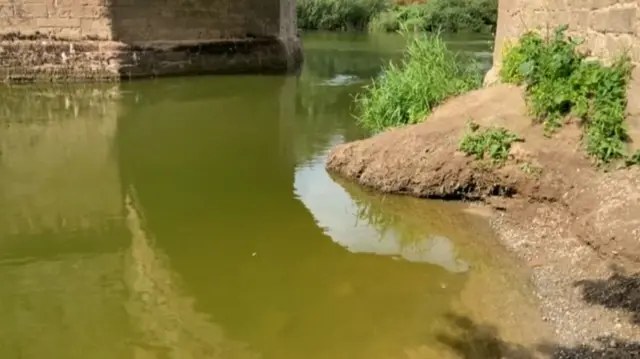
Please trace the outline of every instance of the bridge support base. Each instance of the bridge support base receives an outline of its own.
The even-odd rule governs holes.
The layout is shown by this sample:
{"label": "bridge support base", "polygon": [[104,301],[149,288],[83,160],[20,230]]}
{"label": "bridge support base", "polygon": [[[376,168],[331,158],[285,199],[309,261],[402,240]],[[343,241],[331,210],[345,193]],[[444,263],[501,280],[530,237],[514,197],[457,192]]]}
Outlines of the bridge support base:
{"label": "bridge support base", "polygon": [[184,42],[152,42],[133,44],[109,41],[51,39],[32,37],[26,38],[6,38],[0,40],[0,61],[3,65],[0,69],[0,81],[9,83],[52,82],[110,82],[129,79],[185,75],[218,74],[250,74],[254,73],[277,74],[296,73],[302,65],[302,49],[298,38],[284,39],[273,37],[251,37],[239,39]]}

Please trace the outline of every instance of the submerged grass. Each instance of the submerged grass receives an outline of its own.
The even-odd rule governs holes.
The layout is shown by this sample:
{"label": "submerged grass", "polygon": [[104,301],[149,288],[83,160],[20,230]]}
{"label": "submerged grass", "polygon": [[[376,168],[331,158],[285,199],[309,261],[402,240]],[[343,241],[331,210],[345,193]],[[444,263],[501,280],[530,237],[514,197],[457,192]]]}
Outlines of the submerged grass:
{"label": "submerged grass", "polygon": [[629,58],[623,54],[609,67],[595,60],[590,60],[586,54],[576,51],[581,40],[565,37],[568,26],[557,27],[552,36],[544,38],[535,32],[529,32],[522,37],[519,42],[506,48],[500,75],[502,80],[506,82],[526,85],[527,100],[530,112],[538,120],[544,123],[548,136],[562,125],[565,117],[570,114],[580,118],[584,129],[584,136],[587,153],[595,158],[601,164],[624,159],[627,164],[638,163],[640,158],[637,154],[627,154],[627,143],[629,139],[625,122],[627,98],[626,91],[632,68]]}
{"label": "submerged grass", "polygon": [[464,58],[448,49],[445,43],[437,34],[411,34],[404,32],[409,39],[404,58],[400,64],[389,63],[380,76],[367,86],[363,92],[356,96],[357,119],[360,125],[374,133],[393,127],[416,123],[423,120],[432,110],[436,106],[448,98],[479,87],[482,79],[478,65],[470,58]]}

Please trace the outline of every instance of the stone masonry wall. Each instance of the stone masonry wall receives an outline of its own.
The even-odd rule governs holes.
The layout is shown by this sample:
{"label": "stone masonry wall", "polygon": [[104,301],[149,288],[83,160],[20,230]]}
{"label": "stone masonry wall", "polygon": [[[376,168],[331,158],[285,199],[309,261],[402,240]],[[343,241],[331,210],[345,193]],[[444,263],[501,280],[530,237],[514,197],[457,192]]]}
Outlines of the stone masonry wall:
{"label": "stone masonry wall", "polygon": [[629,49],[632,60],[640,64],[640,1],[636,0],[500,0],[499,5],[498,23],[495,40],[494,59],[494,67],[488,75],[487,82],[494,80],[501,65],[501,58],[503,47],[508,41],[517,39],[524,33],[530,30],[553,31],[556,26],[563,24],[569,25],[568,34],[580,37],[585,40],[583,46],[595,55],[606,60]]}
{"label": "stone masonry wall", "polygon": [[628,93],[628,104],[630,130],[632,137],[640,139],[640,65],[640,16],[640,0],[499,0],[499,9],[492,68],[485,78],[485,84],[489,85],[497,81],[502,59],[502,52],[505,44],[520,37],[524,33],[530,30],[548,31],[552,32],[558,25],[565,24],[569,26],[567,34],[585,39],[582,48],[590,51],[592,55],[607,61],[624,51],[628,52],[635,66],[633,77]]}
{"label": "stone masonry wall", "polygon": [[[297,36],[281,31],[295,26],[295,0],[0,0],[0,81],[11,82],[95,80],[201,73],[284,72],[295,67],[301,60]],[[292,9],[294,17],[283,17],[282,14],[290,14]]]}

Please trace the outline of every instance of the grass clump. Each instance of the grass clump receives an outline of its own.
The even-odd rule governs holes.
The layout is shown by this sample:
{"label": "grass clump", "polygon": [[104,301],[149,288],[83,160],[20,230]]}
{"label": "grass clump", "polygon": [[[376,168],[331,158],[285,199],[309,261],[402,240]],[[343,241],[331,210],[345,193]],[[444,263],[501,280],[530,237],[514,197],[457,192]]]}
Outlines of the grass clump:
{"label": "grass clump", "polygon": [[494,163],[501,164],[505,162],[508,157],[512,143],[523,140],[518,135],[504,128],[496,127],[489,127],[481,129],[479,125],[470,121],[468,125],[468,129],[462,139],[459,145],[459,149],[467,155],[472,156],[479,160],[487,158],[491,159]]}
{"label": "grass clump", "polygon": [[448,98],[480,87],[482,79],[478,66],[472,59],[462,57],[448,49],[443,40],[438,35],[426,34],[407,35],[409,39],[404,58],[400,64],[389,63],[381,75],[365,88],[363,92],[356,96],[357,119],[360,125],[374,133],[390,128],[420,122],[436,106]]}
{"label": "grass clump", "polygon": [[610,67],[589,58],[587,54],[576,50],[582,41],[565,36],[567,25],[555,29],[552,36],[544,38],[533,31],[523,35],[518,43],[506,48],[500,73],[501,79],[505,82],[526,85],[527,102],[532,115],[544,124],[545,130],[549,134],[562,125],[565,116],[571,114],[581,119],[587,152],[601,163],[605,163],[626,158],[631,159],[627,152],[628,135],[625,123],[627,98],[626,91],[632,68],[629,58],[625,55],[617,58]]}
{"label": "grass clump", "polygon": [[358,30],[366,30],[371,20],[380,13],[390,8],[392,4],[390,0],[298,0],[297,5],[297,17],[298,27],[304,30],[322,30],[335,31]]}
{"label": "grass clump", "polygon": [[496,29],[498,0],[430,0],[425,2],[394,6],[376,15],[368,26],[371,31],[382,31],[393,32],[405,28],[416,31],[455,33],[459,32],[482,33],[492,33]]}

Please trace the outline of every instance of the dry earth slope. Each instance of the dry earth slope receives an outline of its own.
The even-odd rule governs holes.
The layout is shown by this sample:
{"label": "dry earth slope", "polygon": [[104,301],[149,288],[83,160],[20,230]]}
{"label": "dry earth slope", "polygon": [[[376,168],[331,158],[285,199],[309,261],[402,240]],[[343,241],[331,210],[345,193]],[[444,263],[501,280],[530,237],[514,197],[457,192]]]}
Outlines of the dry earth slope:
{"label": "dry earth slope", "polygon": [[[371,138],[338,146],[330,153],[326,166],[329,171],[381,192],[403,194],[427,198],[441,198],[480,201],[498,210],[493,223],[502,242],[526,260],[535,263],[534,276],[545,315],[555,326],[562,342],[584,344],[606,333],[631,340],[640,339],[640,328],[625,317],[640,315],[640,288],[632,283],[612,294],[603,292],[598,299],[581,280],[612,280],[616,278],[611,269],[613,264],[627,272],[637,272],[640,268],[640,169],[634,167],[605,172],[594,167],[581,145],[581,130],[577,124],[569,124],[550,138],[544,137],[542,127],[535,124],[527,114],[522,88],[504,84],[485,88],[451,99],[439,107],[422,123],[385,132]],[[482,126],[501,126],[520,134],[526,141],[513,144],[505,166],[490,166],[466,156],[457,149],[469,118]]]}

